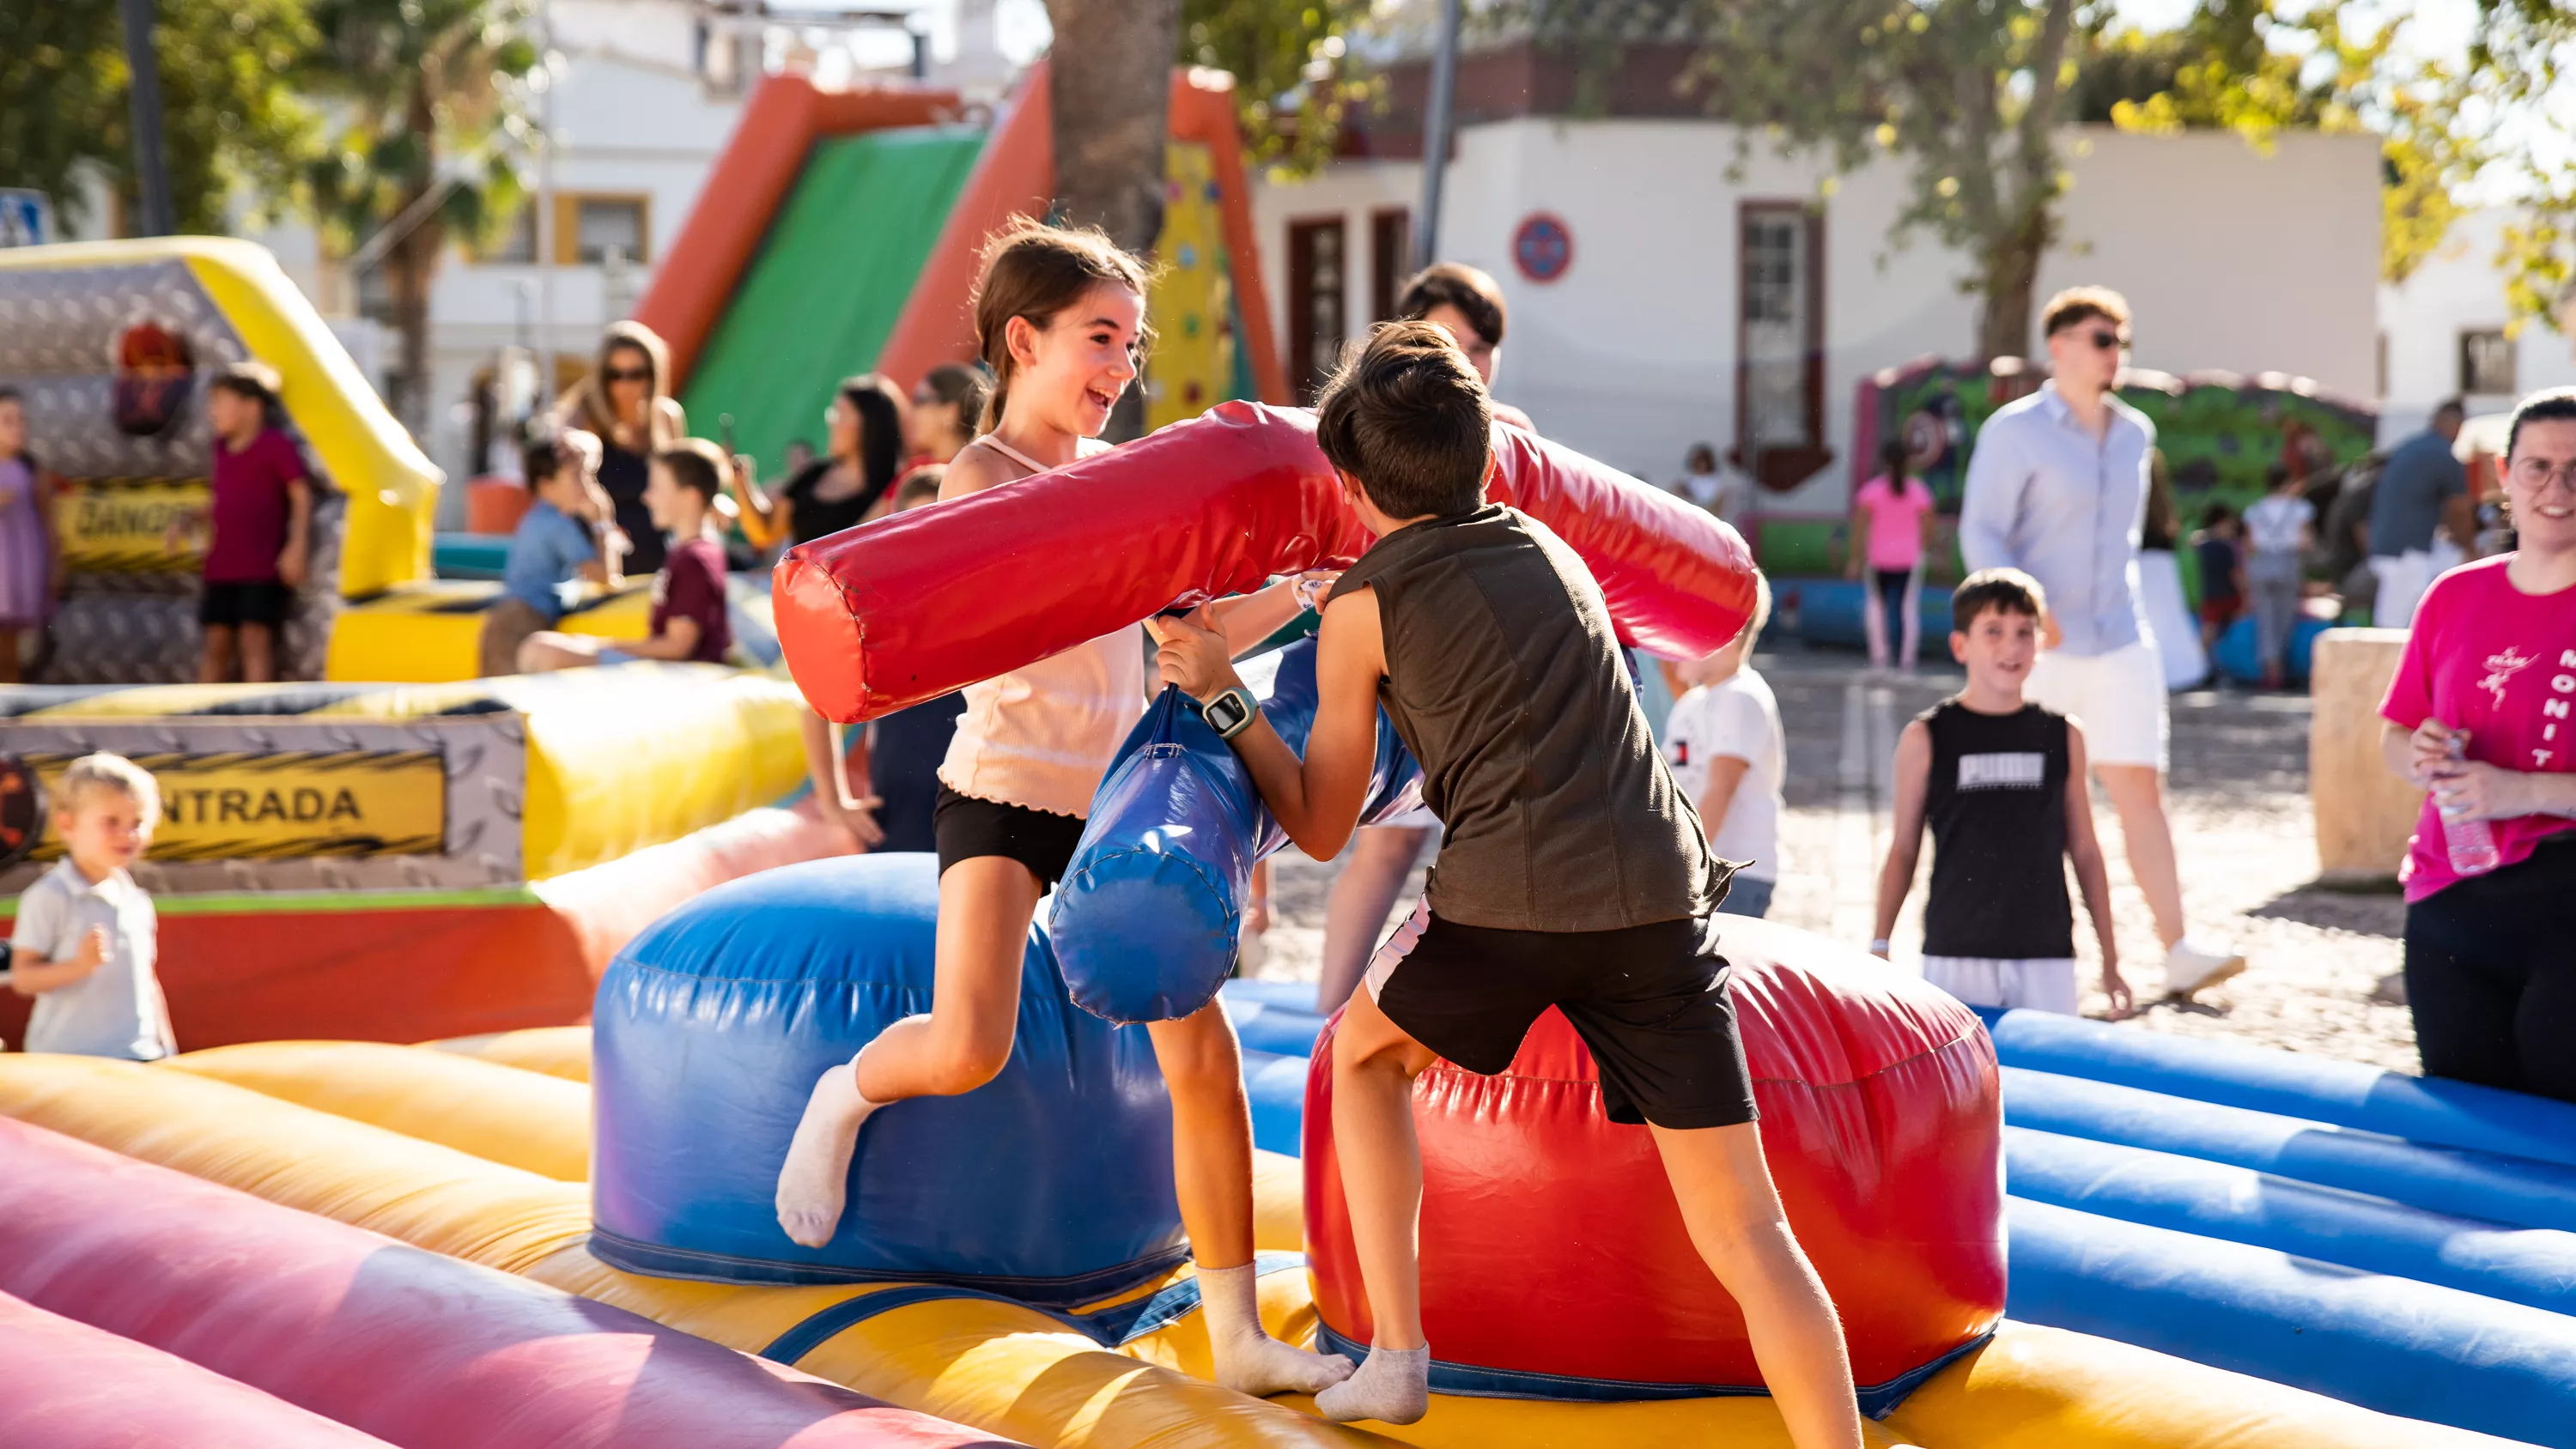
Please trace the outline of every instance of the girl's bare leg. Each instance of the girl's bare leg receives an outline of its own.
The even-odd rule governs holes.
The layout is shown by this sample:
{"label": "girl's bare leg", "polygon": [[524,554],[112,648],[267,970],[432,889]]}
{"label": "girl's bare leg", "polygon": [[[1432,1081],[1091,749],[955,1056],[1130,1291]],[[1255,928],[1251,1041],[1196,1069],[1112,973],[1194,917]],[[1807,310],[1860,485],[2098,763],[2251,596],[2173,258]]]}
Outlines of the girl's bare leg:
{"label": "girl's bare leg", "polygon": [[859,1130],[875,1108],[907,1097],[958,1095],[990,1082],[1007,1061],[1015,1033],[1019,982],[1028,928],[1042,891],[1027,867],[1006,857],[980,857],[958,862],[941,875],[933,1012],[896,1021],[860,1051],[849,1065],[830,1068],[819,1078],[788,1150],[775,1198],[779,1219],[789,1238],[807,1247],[829,1243],[844,1209],[848,1171]]}
{"label": "girl's bare leg", "polygon": [[1347,1377],[1351,1367],[1345,1359],[1312,1353],[1269,1337],[1259,1320],[1254,1265],[1253,1146],[1237,1038],[1220,1005],[1213,1003],[1188,1018],[1152,1023],[1149,1028],[1172,1102],[1175,1182],[1181,1215],[1196,1262],[1217,1380],[1225,1386],[1251,1395],[1319,1391]]}

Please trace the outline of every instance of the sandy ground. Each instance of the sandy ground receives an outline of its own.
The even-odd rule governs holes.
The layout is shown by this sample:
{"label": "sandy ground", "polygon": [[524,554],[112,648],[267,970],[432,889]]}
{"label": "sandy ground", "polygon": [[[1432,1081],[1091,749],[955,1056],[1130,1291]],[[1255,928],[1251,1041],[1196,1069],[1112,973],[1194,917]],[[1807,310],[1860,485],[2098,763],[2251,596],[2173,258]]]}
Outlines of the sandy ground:
{"label": "sandy ground", "polygon": [[[2131,1029],[2231,1038],[2411,1072],[2417,1067],[2405,1008],[2373,999],[2379,981],[2399,969],[2403,906],[2397,895],[2319,890],[2306,769],[2307,698],[2205,691],[2174,696],[2170,806],[2193,930],[2233,942],[2251,958],[2248,972],[2190,1004],[2158,1003],[2127,1023]],[[1790,759],[1781,879],[1771,918],[1861,944],[1868,941],[1875,879],[1888,836],[1887,770],[1897,728],[1958,685],[1956,670],[1924,669],[1907,678],[1873,676],[1847,655],[1789,650],[1755,659],[1779,696]],[[1273,863],[1273,926],[1253,975],[1310,981],[1319,974],[1324,908],[1335,870],[1290,851]],[[2144,998],[2161,982],[2161,958],[2144,901],[2129,878],[2116,818],[2097,794],[2097,817],[2111,865],[2117,939],[2128,978]],[[1896,934],[1893,969],[1919,970],[1920,886]],[[2078,904],[2078,943],[2088,984],[2098,955]],[[1422,882],[1419,868],[1389,922],[1409,911]],[[2087,991],[2088,1015],[2105,1008],[2098,991]]]}

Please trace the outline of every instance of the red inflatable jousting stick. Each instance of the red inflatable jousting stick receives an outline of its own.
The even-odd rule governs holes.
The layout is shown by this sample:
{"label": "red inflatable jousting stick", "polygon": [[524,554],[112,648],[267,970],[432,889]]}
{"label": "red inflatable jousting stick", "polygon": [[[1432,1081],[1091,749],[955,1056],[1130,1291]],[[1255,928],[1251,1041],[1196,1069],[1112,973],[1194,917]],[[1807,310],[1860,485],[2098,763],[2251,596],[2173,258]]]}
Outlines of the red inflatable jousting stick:
{"label": "red inflatable jousting stick", "polygon": [[[1342,499],[1306,411],[1232,401],[1121,448],[1002,488],[869,524],[793,548],[778,563],[774,587],[778,633],[796,683],[819,714],[846,723],[870,719],[1025,665],[1160,612],[1258,588],[1273,576],[1351,563],[1372,540]],[[1731,640],[1750,614],[1755,590],[1749,551],[1735,532],[1706,512],[1572,451],[1498,424],[1489,495],[1554,529],[1594,572],[1624,639],[1663,656],[1696,658]]]}

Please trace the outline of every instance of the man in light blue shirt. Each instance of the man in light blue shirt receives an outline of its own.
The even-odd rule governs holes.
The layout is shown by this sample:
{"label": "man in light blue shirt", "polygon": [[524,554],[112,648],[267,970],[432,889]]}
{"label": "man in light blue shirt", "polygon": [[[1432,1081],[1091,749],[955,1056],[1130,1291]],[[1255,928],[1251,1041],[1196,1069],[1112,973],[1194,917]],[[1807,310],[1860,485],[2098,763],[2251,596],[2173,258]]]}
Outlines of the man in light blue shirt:
{"label": "man in light blue shirt", "polygon": [[1977,434],[1967,473],[1958,532],[1967,569],[2009,567],[2031,574],[2045,593],[2044,649],[2028,683],[2030,697],[2049,709],[2081,720],[2092,765],[2120,817],[2128,856],[2165,948],[2167,994],[2184,995],[2242,972],[2243,956],[2187,935],[2174,847],[2160,791],[2169,731],[2163,670],[2140,599],[2139,550],[2155,431],[2151,422],[2112,393],[2131,338],[2126,300],[2106,288],[2078,287],[2051,297],[2043,314],[2052,381],[1989,417]]}

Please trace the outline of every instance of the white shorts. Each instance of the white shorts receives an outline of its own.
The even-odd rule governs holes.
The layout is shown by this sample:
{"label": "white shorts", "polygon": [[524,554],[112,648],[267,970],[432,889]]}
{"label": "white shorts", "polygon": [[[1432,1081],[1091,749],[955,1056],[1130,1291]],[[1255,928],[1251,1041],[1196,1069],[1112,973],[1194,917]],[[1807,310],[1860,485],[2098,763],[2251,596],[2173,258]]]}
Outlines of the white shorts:
{"label": "white shorts", "polygon": [[2028,697],[2045,707],[2074,719],[2082,727],[2087,756],[2092,765],[2143,765],[2163,771],[2167,765],[2168,707],[2162,660],[2152,645],[2140,641],[2094,656],[2073,655],[2059,649],[2041,652],[2029,678]]}
{"label": "white shorts", "polygon": [[2025,1008],[2070,1015],[2079,1013],[2074,958],[2036,958],[2010,959],[1928,956],[1922,957],[1923,978],[1968,1005],[1998,1008]]}

